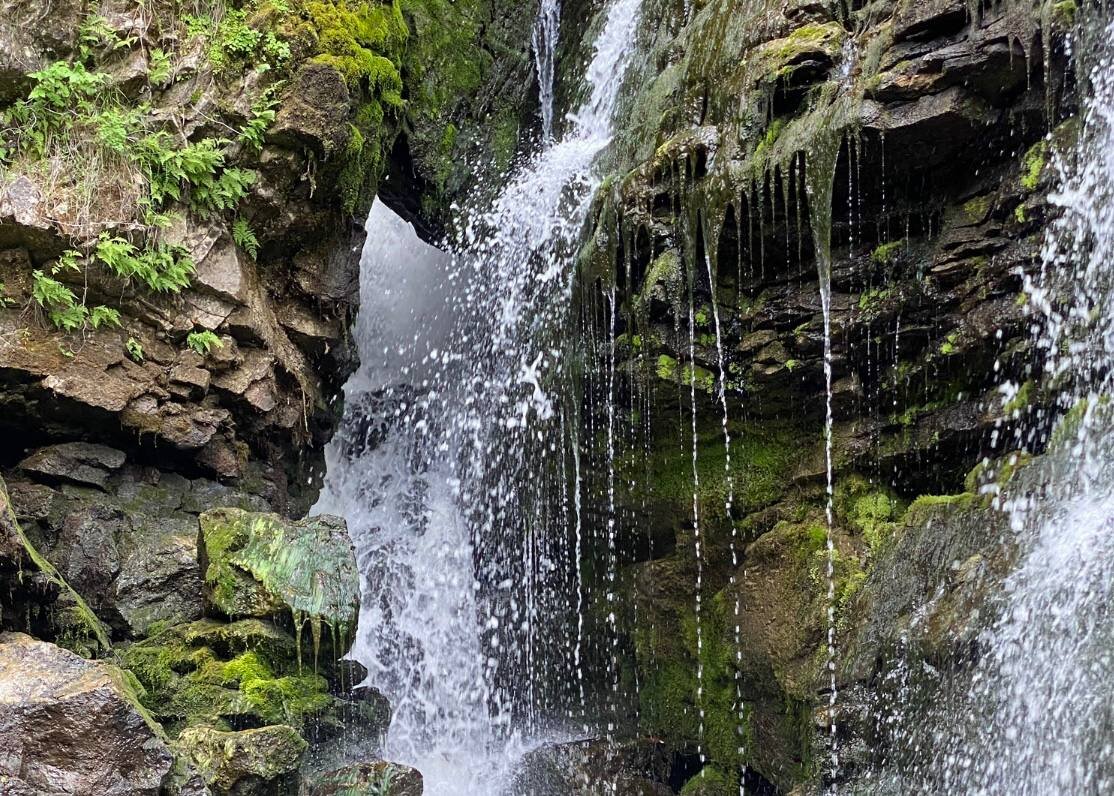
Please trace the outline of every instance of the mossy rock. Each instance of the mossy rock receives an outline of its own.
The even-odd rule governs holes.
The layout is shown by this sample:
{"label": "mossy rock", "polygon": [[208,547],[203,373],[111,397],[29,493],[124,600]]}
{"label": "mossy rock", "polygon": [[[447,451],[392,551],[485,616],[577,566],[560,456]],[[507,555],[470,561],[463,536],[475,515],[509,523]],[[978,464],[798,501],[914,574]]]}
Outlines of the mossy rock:
{"label": "mossy rock", "polygon": [[322,515],[298,521],[285,521],[277,515],[225,508],[207,512],[200,517],[204,579],[207,603],[212,610],[231,618],[272,616],[287,612],[293,615],[298,633],[304,621],[309,620],[318,639],[323,624],[344,633],[355,624],[359,598],[359,581],[352,545],[343,520]]}
{"label": "mossy rock", "polygon": [[424,786],[421,773],[414,768],[381,760],[358,763],[325,773],[312,791],[312,796],[422,796]]}
{"label": "mossy rock", "polygon": [[174,734],[199,724],[224,729],[247,725],[290,724],[300,728],[339,709],[345,703],[330,696],[327,678],[300,665],[292,638],[276,627],[260,620],[245,620],[229,624],[204,620],[164,629],[156,635],[121,651],[120,660],[144,689],[140,701]]}
{"label": "mossy rock", "polygon": [[208,726],[200,726],[185,730],[176,743],[177,752],[200,776],[202,780],[216,796],[227,794],[264,794],[277,792],[293,781],[307,745],[294,728],[286,725],[275,725],[234,732],[227,732]]}

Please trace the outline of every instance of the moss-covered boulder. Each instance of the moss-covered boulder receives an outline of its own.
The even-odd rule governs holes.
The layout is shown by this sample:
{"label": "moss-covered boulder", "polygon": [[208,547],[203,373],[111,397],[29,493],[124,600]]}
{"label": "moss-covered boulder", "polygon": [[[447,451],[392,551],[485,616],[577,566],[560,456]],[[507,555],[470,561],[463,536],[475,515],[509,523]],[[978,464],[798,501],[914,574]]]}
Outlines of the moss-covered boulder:
{"label": "moss-covered boulder", "polygon": [[358,714],[366,724],[377,719],[385,725],[387,718],[375,704],[360,712],[363,702],[349,702],[331,695],[329,679],[298,659],[293,637],[269,622],[249,618],[228,624],[209,619],[172,627],[121,651],[121,661],[135,675],[146,691],[142,702],[173,736],[193,726],[207,725],[221,730],[284,723],[320,735],[337,729],[348,714]]}
{"label": "moss-covered boulder", "polygon": [[235,732],[226,732],[204,725],[184,731],[176,744],[179,754],[198,774],[214,795],[235,794],[239,796],[265,796],[289,791],[307,744],[291,726],[275,725]]}
{"label": "moss-covered boulder", "polygon": [[343,634],[355,625],[359,596],[359,581],[352,545],[343,519],[321,515],[298,521],[284,520],[277,515],[225,508],[206,512],[200,516],[202,565],[206,600],[210,610],[229,618],[262,617],[289,614],[294,618],[296,636],[300,635],[303,624],[309,622],[316,643],[320,641],[323,625]]}

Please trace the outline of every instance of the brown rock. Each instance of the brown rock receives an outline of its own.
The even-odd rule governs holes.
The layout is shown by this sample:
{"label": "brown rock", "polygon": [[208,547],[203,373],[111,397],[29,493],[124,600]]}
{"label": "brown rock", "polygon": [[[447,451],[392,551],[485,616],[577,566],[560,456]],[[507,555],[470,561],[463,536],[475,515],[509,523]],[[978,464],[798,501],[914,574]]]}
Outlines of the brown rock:
{"label": "brown rock", "polygon": [[149,723],[121,671],[112,666],[88,661],[54,645],[17,633],[0,633],[0,783],[5,793],[66,794],[104,794],[108,796],[156,796],[173,760],[157,726]]}

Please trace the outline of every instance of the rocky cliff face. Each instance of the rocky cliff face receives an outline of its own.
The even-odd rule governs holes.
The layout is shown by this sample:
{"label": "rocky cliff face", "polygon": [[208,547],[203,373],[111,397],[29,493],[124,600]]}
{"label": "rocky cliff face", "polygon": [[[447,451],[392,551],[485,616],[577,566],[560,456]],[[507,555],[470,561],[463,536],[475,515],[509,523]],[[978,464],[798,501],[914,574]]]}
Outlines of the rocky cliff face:
{"label": "rocky cliff face", "polygon": [[[1031,349],[1022,279],[1037,263],[1052,153],[1071,145],[1074,79],[1065,51],[1076,4],[883,0],[861,4],[646,1],[644,57],[581,255],[581,296],[595,339],[606,339],[601,285],[618,286],[617,369],[645,460],[623,473],[625,526],[620,620],[640,731],[656,738],[651,774],[681,758],[691,793],[735,793],[741,771],[755,792],[818,788],[835,742],[846,781],[916,757],[877,717],[878,696],[922,662],[943,679],[914,682],[913,691],[961,681],[1010,550],[1000,542],[992,494],[1014,483],[1022,449],[1040,454],[1053,419]],[[354,350],[349,341],[364,213],[377,194],[431,238],[453,233],[456,200],[488,189],[537,133],[529,47],[533,2],[263,0],[192,14],[171,3],[0,0],[0,432],[0,475],[0,623],[90,656],[113,657],[134,679],[85,668],[76,673],[128,732],[142,736],[160,782],[122,784],[118,792],[235,792],[290,787],[309,740],[321,747],[346,720],[381,727],[389,710],[379,699],[348,700],[343,673],[310,674],[304,662],[336,651],[351,620],[352,556],[336,525],[288,523],[312,505]],[[834,596],[827,595],[824,327],[817,262],[831,264]],[[579,63],[594,5],[566,3],[560,59]],[[836,733],[829,732],[828,606],[836,608]],[[337,576],[307,604],[294,573],[300,566]],[[365,765],[325,779],[324,790],[382,774]],[[63,650],[35,653],[62,675],[78,666]],[[0,666],[34,641],[0,637]],[[276,562],[258,552],[279,545],[307,555]],[[577,84],[559,84],[559,106],[573,107]],[[0,782],[26,770],[5,757]]]}
{"label": "rocky cliff face", "polygon": [[[293,784],[308,739],[320,747],[348,720],[379,733],[390,713],[377,696],[351,702],[352,673],[315,664],[334,660],[352,630],[356,575],[344,524],[291,523],[315,501],[327,442],[341,413],[340,386],[357,363],[348,331],[355,312],[364,218],[376,193],[432,233],[444,226],[450,199],[471,189],[490,163],[505,169],[515,152],[531,86],[530,4],[421,0],[357,3],[317,0],[200,4],[116,0],[39,3],[14,0],[0,4],[0,435],[0,627],[32,633],[90,657],[110,657],[135,675],[124,695],[160,721],[179,762],[161,785],[173,792],[266,792]],[[164,771],[148,765],[151,783],[106,787],[104,792],[157,792]],[[20,778],[27,750],[0,765],[0,779]],[[33,731],[16,720],[10,732]]]}
{"label": "rocky cliff face", "polygon": [[[621,306],[615,333],[623,372],[649,417],[642,442],[652,461],[626,507],[635,528],[650,528],[651,547],[629,565],[629,628],[643,729],[685,749],[728,794],[742,770],[754,786],[787,791],[828,778],[830,752],[839,751],[843,780],[900,757],[874,715],[856,715],[857,698],[911,660],[962,669],[987,608],[989,559],[1003,563],[999,520],[978,491],[1013,466],[1006,455],[1017,449],[1041,450],[1051,418],[1034,359],[1022,280],[1036,266],[1047,209],[1043,197],[1050,151],[1070,151],[1073,80],[1063,52],[1075,5],[877,2],[853,6],[724,2],[654,4],[646,64],[621,139],[620,168],[600,202],[584,257],[587,302],[604,301],[591,280],[619,286]],[[820,287],[824,264],[830,264],[834,494],[833,596],[827,595],[824,327]],[[834,606],[838,731],[830,733],[826,613]],[[1014,429],[1046,417],[1025,440]],[[717,396],[723,374],[726,405]]]}

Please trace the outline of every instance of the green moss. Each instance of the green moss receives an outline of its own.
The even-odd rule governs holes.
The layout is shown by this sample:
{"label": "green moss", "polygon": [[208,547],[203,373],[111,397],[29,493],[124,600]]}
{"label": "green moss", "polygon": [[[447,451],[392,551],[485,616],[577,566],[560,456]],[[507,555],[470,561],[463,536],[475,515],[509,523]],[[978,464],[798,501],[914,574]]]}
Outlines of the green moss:
{"label": "green moss", "polygon": [[939,346],[939,353],[945,356],[949,356],[955,353],[957,349],[956,345],[959,338],[958,332],[951,332],[946,337],[943,343]]}
{"label": "green moss", "polygon": [[976,223],[981,222],[985,218],[990,207],[990,198],[987,194],[970,199],[962,206],[962,210],[966,218],[969,223]]}
{"label": "green moss", "polygon": [[[777,422],[751,423],[731,422],[730,426],[731,442],[731,481],[735,509],[740,513],[751,512],[783,497],[791,472],[801,456],[799,431],[790,424]],[[709,421],[704,429],[698,429],[697,448],[698,498],[701,514],[710,520],[723,520],[728,490],[725,447],[722,428]],[[691,508],[693,481],[691,440],[663,439],[658,443],[651,458],[652,490],[657,497]]]}
{"label": "green moss", "polygon": [[1014,397],[1003,405],[1002,410],[1004,414],[1009,415],[1022,411],[1028,407],[1033,401],[1035,386],[1032,380],[1026,380],[1018,390]]}
{"label": "green moss", "polygon": [[1042,140],[1028,149],[1022,159],[1022,174],[1020,180],[1021,187],[1027,191],[1032,191],[1037,188],[1047,160],[1048,150],[1048,143]]}
{"label": "green moss", "polygon": [[896,525],[908,504],[890,489],[873,484],[860,475],[852,475],[840,480],[835,491],[834,506],[841,524],[862,535],[872,553],[877,553],[894,533]]}
{"label": "green moss", "polygon": [[[246,717],[263,724],[288,723],[301,728],[310,719],[328,710],[333,704],[325,677],[300,671],[288,635],[282,645],[273,642],[282,633],[272,626],[264,633],[255,633],[251,626],[217,631],[221,623],[206,620],[166,629],[156,636],[122,650],[120,661],[142,687],[141,701],[174,735],[187,727],[206,725],[222,728]],[[248,637],[258,640],[258,647],[228,657],[204,643],[232,639],[241,642]]]}
{"label": "green moss", "polygon": [[1071,27],[1074,23],[1078,9],[1078,6],[1075,0],[1060,0],[1052,5],[1052,19],[1058,25],[1065,28]]}
{"label": "green moss", "polygon": [[904,241],[897,240],[882,244],[875,248],[871,254],[871,259],[875,264],[882,265],[889,264],[895,260],[905,244]]}
{"label": "green moss", "polygon": [[[674,249],[668,249],[652,261],[648,269],[641,291],[636,300],[636,309],[643,313],[649,308],[651,301],[656,300],[674,307],[679,305],[683,287],[683,275],[679,253]],[[661,378],[670,378],[668,375]]]}
{"label": "green moss", "polygon": [[787,37],[769,43],[767,52],[779,69],[787,62],[804,53],[820,48],[827,50],[838,48],[845,32],[842,26],[836,22],[805,25],[795,30]]}
{"label": "green moss", "polygon": [[729,774],[717,767],[711,766],[705,766],[693,777],[686,782],[680,792],[681,796],[737,796],[739,789],[738,779],[737,775]]}
{"label": "green moss", "polygon": [[785,127],[785,120],[782,118],[774,118],[767,128],[765,133],[756,147],[753,158],[754,162],[764,168],[769,153],[772,152],[778,139]]}
{"label": "green moss", "polygon": [[694,383],[696,389],[702,392],[711,394],[716,390],[717,377],[709,370],[697,364],[694,371],[689,363],[682,364],[670,356],[663,354],[658,357],[655,370],[658,378],[676,383],[683,387],[688,387]]}
{"label": "green moss", "polygon": [[958,494],[950,495],[921,495],[913,501],[904,515],[903,524],[909,527],[920,526],[930,521],[934,515],[943,512],[961,511],[976,505],[978,497],[970,491]]}

